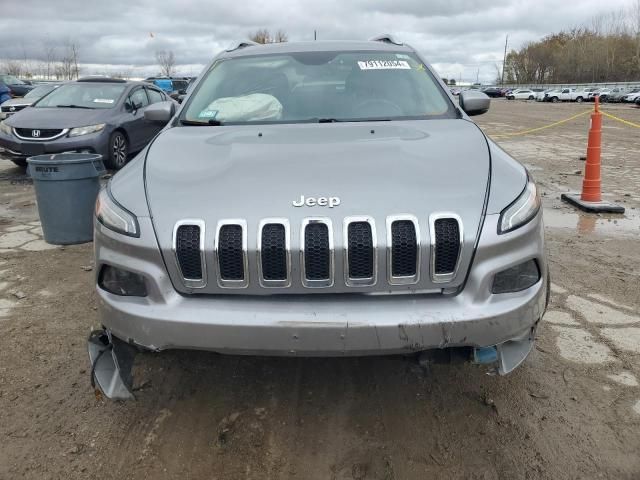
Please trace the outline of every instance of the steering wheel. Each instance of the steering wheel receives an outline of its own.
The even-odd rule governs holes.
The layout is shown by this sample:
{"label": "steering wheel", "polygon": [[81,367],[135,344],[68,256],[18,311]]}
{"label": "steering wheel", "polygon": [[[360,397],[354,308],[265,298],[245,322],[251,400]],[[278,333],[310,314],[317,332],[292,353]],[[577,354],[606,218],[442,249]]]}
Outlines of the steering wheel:
{"label": "steering wheel", "polygon": [[385,117],[402,116],[404,113],[400,107],[395,103],[386,99],[377,99],[368,99],[361,102],[354,107],[354,112],[359,116],[361,115],[367,117]]}

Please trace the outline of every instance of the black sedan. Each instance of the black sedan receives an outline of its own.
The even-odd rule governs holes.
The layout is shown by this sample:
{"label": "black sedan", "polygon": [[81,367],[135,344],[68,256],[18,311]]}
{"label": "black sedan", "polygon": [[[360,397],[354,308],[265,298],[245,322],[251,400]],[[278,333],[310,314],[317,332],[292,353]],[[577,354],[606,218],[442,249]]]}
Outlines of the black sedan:
{"label": "black sedan", "polygon": [[488,96],[494,98],[498,98],[504,96],[504,93],[502,88],[494,87],[489,87],[482,90],[482,92],[486,94]]}

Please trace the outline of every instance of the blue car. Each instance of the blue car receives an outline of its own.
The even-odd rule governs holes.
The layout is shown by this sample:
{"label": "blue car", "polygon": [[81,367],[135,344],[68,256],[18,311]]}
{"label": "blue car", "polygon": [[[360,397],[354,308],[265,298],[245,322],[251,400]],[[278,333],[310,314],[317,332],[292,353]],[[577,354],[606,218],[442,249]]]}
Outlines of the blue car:
{"label": "blue car", "polygon": [[168,93],[172,93],[174,88],[172,80],[168,78],[161,78],[152,77],[145,79],[145,81],[153,84],[162,90]]}
{"label": "blue car", "polygon": [[12,98],[11,93],[11,91],[8,86],[1,81],[0,82],[0,104],[4,103],[6,101],[11,99]]}

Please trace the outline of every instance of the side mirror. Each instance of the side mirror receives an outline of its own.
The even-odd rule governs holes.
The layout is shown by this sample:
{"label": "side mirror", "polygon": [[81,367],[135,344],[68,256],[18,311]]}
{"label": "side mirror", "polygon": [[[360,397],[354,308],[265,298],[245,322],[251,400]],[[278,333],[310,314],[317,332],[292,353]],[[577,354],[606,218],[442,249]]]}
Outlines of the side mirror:
{"label": "side mirror", "polygon": [[485,94],[476,90],[466,90],[468,91],[461,92],[459,96],[459,104],[462,109],[467,115],[471,116],[483,114],[489,110],[491,99]]}
{"label": "side mirror", "polygon": [[180,89],[178,92],[179,95],[185,95],[186,93],[186,89]]}
{"label": "side mirror", "polygon": [[175,113],[175,103],[171,101],[165,101],[163,102],[155,103],[146,108],[144,112],[144,118],[152,123],[165,124],[172,118]]}

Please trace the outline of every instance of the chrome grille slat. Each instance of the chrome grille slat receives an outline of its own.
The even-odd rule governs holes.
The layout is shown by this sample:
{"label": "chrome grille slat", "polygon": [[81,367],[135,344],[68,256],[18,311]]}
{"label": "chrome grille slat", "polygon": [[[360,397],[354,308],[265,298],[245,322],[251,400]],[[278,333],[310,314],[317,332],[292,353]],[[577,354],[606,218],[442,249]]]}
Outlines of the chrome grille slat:
{"label": "chrome grille slat", "polygon": [[333,286],[334,282],[334,257],[333,232],[331,220],[326,218],[308,218],[303,221],[301,231],[300,252],[301,270],[302,274],[301,279],[303,286],[310,288],[320,288]]}
{"label": "chrome grille slat", "polygon": [[[392,285],[414,284],[418,282],[420,277],[420,267],[421,247],[420,232],[417,218],[412,215],[395,215],[387,217],[387,260],[388,282]],[[411,269],[407,268],[411,263]]]}
{"label": "chrome grille slat", "polygon": [[369,286],[374,285],[377,281],[377,242],[375,226],[375,222],[373,218],[366,216],[354,216],[344,218],[343,238],[344,240],[344,270],[345,284],[348,286]]}
{"label": "chrome grille slat", "polygon": [[175,224],[173,232],[172,246],[175,258],[185,286],[191,288],[202,288],[206,286],[207,280],[205,256],[205,221],[197,219],[186,219],[180,221]]}
{"label": "chrome grille slat", "polygon": [[220,220],[217,227],[214,246],[217,272],[217,282],[220,287],[225,288],[246,288],[249,283],[249,278],[247,254],[247,224],[245,220],[239,219]]}
{"label": "chrome grille slat", "polygon": [[[457,214],[444,212],[442,213],[435,213],[430,216],[429,223],[431,239],[431,278],[434,283],[445,283],[450,282],[455,278],[459,266],[462,253],[463,239],[463,226],[461,218]],[[451,224],[455,221],[456,227]]]}
{"label": "chrome grille slat", "polygon": [[291,283],[290,234],[290,225],[288,219],[278,218],[268,218],[261,221],[258,228],[258,235],[257,244],[259,279],[261,285],[266,288],[283,287],[289,287]]}

